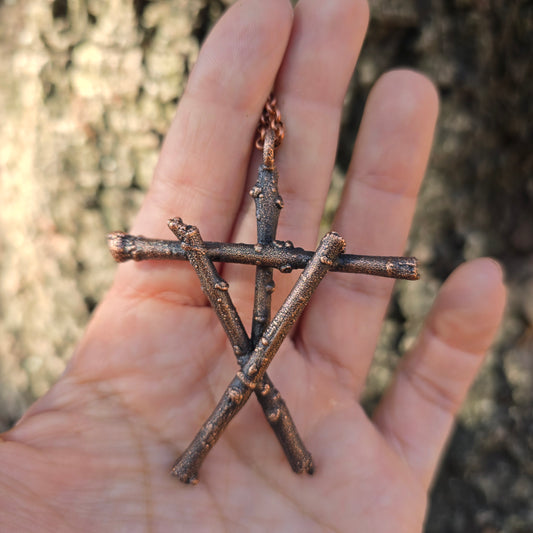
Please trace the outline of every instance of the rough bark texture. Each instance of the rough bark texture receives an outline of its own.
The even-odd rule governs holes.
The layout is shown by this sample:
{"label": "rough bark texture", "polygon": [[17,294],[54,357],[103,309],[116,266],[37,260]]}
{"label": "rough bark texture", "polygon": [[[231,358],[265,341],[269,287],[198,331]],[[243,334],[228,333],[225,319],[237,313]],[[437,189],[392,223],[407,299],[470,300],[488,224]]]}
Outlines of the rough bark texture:
{"label": "rough bark texture", "polygon": [[[127,229],[151,178],[157,152],[204,36],[227,3],[220,0],[176,0],[169,2],[79,0],[46,2],[5,0],[0,3],[0,111],[2,118],[0,137],[0,429],[9,427],[35,398],[43,394],[62,370],[94,307],[109,285],[116,266],[107,251],[104,234],[115,229]],[[366,94],[379,75],[390,67],[407,66],[421,69],[436,81],[443,100],[439,129],[408,252],[424,262],[423,282],[398,284],[369,380],[366,401],[370,410],[389,380],[399,356],[411,342],[441,282],[462,260],[490,253],[504,263],[512,296],[501,337],[464,407],[431,498],[427,532],[524,532],[533,530],[533,410],[533,168],[531,115],[532,87],[533,11],[529,0],[370,0],[373,21],[347,100],[337,164],[327,215],[336,203]]]}

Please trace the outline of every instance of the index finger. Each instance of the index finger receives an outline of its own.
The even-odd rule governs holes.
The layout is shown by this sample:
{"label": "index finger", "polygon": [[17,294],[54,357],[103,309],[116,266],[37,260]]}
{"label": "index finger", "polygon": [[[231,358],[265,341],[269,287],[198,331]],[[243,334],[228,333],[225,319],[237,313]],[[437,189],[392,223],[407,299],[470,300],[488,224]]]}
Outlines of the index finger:
{"label": "index finger", "polygon": [[[213,30],[202,49],[164,143],[149,192],[133,226],[132,232],[165,239],[169,234],[167,219],[178,215],[188,223],[199,225],[208,240],[226,240],[234,223],[233,219],[240,203],[254,135],[262,108],[270,91],[286,47],[292,22],[292,9],[289,0],[241,0],[230,8]],[[128,264],[121,266],[121,276],[128,287],[141,284],[144,292],[164,292],[186,291],[185,298],[195,300],[202,297],[188,265],[174,264],[170,270],[163,262],[149,265]],[[158,275],[152,276],[155,267]]]}

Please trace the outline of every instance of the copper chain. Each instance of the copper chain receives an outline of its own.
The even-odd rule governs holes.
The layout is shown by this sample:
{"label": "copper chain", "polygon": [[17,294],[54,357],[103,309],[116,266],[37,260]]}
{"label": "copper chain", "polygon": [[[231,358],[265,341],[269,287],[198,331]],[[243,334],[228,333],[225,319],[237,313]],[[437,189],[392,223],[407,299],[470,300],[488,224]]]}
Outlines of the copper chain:
{"label": "copper chain", "polygon": [[285,132],[284,124],[281,119],[281,114],[277,106],[277,100],[271,93],[265,105],[263,112],[260,119],[260,123],[258,129],[258,136],[255,145],[259,150],[263,150],[265,138],[268,130],[273,130],[275,137],[275,147],[279,146],[283,140]]}

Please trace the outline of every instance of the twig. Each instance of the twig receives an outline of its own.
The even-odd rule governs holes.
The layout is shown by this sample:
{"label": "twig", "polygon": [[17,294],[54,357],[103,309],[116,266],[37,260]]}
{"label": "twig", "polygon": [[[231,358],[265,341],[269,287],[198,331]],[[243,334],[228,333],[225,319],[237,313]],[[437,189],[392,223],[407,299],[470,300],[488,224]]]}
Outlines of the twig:
{"label": "twig", "polygon": [[215,409],[189,446],[175,464],[171,472],[185,483],[197,483],[200,466],[210,450],[215,444],[223,431],[249,398],[252,391],[260,381],[281,344],[309,301],[314,291],[345,246],[345,242],[338,234],[331,232],[323,238],[315,254],[302,273],[282,306],[266,329],[263,336],[246,363],[232,380]]}
{"label": "twig", "polygon": [[[169,220],[169,227],[179,240],[186,251],[189,260],[199,278],[203,290],[208,298],[228,337],[241,367],[246,363],[250,356],[252,349],[252,345],[229,294],[227,282],[220,276],[211,260],[206,256],[206,248],[197,227],[184,224],[180,217]],[[312,474],[312,462],[310,453],[305,449],[289,411],[281,395],[266,373],[254,391],[262,407],[266,417],[277,437],[293,470],[297,473],[307,472]]]}
{"label": "twig", "polygon": [[[249,193],[255,199],[257,227],[257,242],[256,249],[271,245],[275,240],[280,212],[283,207],[283,201],[279,192],[278,183],[279,175],[275,167],[274,156],[276,144],[276,123],[278,133],[283,131],[283,125],[279,117],[279,112],[273,108],[268,113],[268,103],[263,122],[268,125],[263,137],[263,161],[258,171],[257,182]],[[293,470],[298,473],[306,472],[311,475],[314,471],[314,467],[311,453],[307,449],[298,432],[287,407],[276,389],[266,389],[264,394],[258,397],[261,404],[264,408],[273,403],[280,403],[280,415],[270,422]],[[259,263],[256,268],[254,303],[251,340],[254,347],[259,343],[271,318],[272,294],[275,288],[275,283],[273,277],[273,268]]]}
{"label": "twig", "polygon": [[[211,261],[252,265],[259,264],[277,269],[284,273],[304,268],[312,257],[314,252],[294,247],[290,241],[275,241],[271,245],[259,246],[250,244],[209,242],[205,241],[206,253]],[[108,246],[116,262],[154,260],[187,260],[187,255],[181,244],[174,240],[152,239],[118,232],[108,234]],[[331,268],[332,272],[354,273],[406,280],[419,280],[418,263],[416,257],[378,256],[370,256],[351,254],[341,254]]]}
{"label": "twig", "polygon": [[[283,202],[278,189],[278,173],[274,164],[274,156],[275,134],[272,129],[268,129],[264,140],[263,151],[263,163],[259,169],[258,176],[255,186],[251,189],[250,194],[255,199],[257,226],[257,250],[274,243],[280,212],[283,206]],[[272,268],[259,263],[256,270],[255,292],[252,331],[252,344],[256,346],[270,320],[272,293],[274,289],[273,272]]]}

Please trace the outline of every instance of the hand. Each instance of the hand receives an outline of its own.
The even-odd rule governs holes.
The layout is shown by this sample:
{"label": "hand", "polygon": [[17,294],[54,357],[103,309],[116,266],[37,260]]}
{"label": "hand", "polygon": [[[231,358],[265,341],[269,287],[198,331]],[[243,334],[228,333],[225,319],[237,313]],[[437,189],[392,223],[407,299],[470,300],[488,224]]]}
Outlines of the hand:
{"label": "hand", "polygon": [[[169,474],[170,467],[212,409],[235,372],[236,362],[220,325],[201,292],[197,278],[187,262],[121,264],[113,287],[98,309],[66,372],[50,392],[33,406],[14,429],[0,437],[0,531],[292,531],[421,532],[428,491],[456,413],[499,325],[505,298],[500,269],[492,260],[483,259],[461,266],[443,286],[415,347],[403,358],[394,381],[370,421],[358,403],[392,287],[390,280],[329,272],[269,372],[285,398],[317,466],[314,477],[294,475],[253,397],[230,426],[205,462],[198,487],[184,486]],[[151,188],[132,231],[149,236],[171,238],[165,222],[174,215],[200,227],[205,240],[255,243],[255,209],[247,194],[259,163],[259,153],[251,148],[258,119],[273,83],[288,134],[277,156],[281,193],[285,201],[277,236],[313,250],[333,167],[343,97],[367,27],[368,9],[364,0],[301,0],[293,13],[288,0],[245,0],[236,3],[214,29],[202,51],[165,142]],[[347,240],[349,253],[402,254],[430,149],[438,106],[436,91],[423,76],[406,70],[383,75],[369,97],[334,228]],[[250,323],[254,268],[225,264],[222,273],[246,325]],[[276,295],[282,300],[294,282],[294,275],[279,275]]]}

